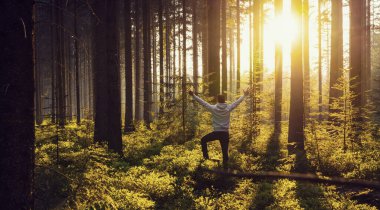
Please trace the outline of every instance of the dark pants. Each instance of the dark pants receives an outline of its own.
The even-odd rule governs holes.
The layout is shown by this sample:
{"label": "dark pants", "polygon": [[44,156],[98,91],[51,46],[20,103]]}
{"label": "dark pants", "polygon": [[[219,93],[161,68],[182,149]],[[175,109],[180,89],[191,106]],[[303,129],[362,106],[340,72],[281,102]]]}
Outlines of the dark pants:
{"label": "dark pants", "polygon": [[203,156],[206,160],[207,159],[209,158],[208,154],[207,143],[208,142],[216,140],[219,140],[221,145],[223,157],[223,167],[226,168],[227,168],[228,156],[228,152],[229,136],[229,132],[225,131],[214,131],[204,136],[201,140],[201,141]]}

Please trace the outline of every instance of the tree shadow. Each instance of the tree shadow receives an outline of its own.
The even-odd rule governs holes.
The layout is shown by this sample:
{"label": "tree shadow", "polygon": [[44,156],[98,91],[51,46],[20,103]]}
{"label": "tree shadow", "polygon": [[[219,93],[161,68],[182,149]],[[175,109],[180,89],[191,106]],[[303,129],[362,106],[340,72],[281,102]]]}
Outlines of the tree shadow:
{"label": "tree shadow", "polygon": [[[296,197],[299,201],[300,206],[305,209],[329,209],[327,201],[323,193],[323,188],[318,184],[304,182],[296,181]],[[300,173],[308,173],[315,174],[316,170],[311,164],[306,155],[306,151],[298,151],[294,154],[296,155],[294,167],[292,171]]]}
{"label": "tree shadow", "polygon": [[[262,171],[276,171],[280,163],[279,160],[281,155],[280,152],[280,138],[281,132],[274,131],[270,137],[267,145],[265,154],[262,157],[262,164],[263,162]],[[250,209],[264,209],[272,204],[275,200],[273,193],[273,181],[260,181],[256,195],[253,200]]]}

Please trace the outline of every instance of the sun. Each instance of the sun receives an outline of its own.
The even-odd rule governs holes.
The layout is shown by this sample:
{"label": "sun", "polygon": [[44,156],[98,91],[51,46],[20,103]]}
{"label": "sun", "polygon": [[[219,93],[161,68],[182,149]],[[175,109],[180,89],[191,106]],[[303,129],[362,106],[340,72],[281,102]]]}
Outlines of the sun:
{"label": "sun", "polygon": [[[286,8],[285,6],[283,12],[279,17],[275,17],[273,10],[268,15],[264,22],[263,34],[264,38],[263,40],[264,50],[264,68],[271,72],[274,70],[274,51],[276,43],[280,44],[283,50],[284,67],[288,67],[286,66],[289,65],[288,59],[288,55],[290,51],[292,41],[296,38],[298,28],[296,19],[291,13],[289,4]],[[250,37],[249,28],[249,21],[247,20],[243,23],[242,28],[241,59],[241,69],[243,73],[249,71],[249,35]]]}
{"label": "sun", "polygon": [[273,19],[265,24],[264,28],[265,38],[273,42],[278,43],[284,46],[288,46],[291,42],[295,37],[297,33],[297,30],[295,18],[289,13],[285,13],[280,16]]}

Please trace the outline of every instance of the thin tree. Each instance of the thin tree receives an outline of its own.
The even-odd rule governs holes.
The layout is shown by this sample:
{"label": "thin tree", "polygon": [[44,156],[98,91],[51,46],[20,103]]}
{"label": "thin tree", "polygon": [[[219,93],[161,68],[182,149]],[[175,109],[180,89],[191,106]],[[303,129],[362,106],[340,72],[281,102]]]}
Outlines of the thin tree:
{"label": "thin tree", "polygon": [[78,8],[78,0],[75,0],[74,3],[74,39],[75,65],[74,64],[75,70],[75,79],[76,103],[76,122],[79,126],[81,119],[81,107],[80,98],[81,100],[80,93],[80,83],[79,64],[79,59],[78,34],[78,24],[77,22],[78,16],[77,12]]}
{"label": "thin tree", "polygon": [[[229,27],[229,61],[230,59],[229,66],[229,92],[232,93],[233,93],[234,88],[233,79],[234,81],[235,68],[234,49],[234,22],[232,17],[232,9],[230,9],[229,12],[229,19],[233,22]],[[231,98],[231,93],[230,96]]]}
{"label": "thin tree", "polygon": [[203,73],[202,77],[202,81],[204,82],[208,82],[208,10],[207,12],[208,5],[208,1],[204,1],[202,9],[202,15],[201,28],[202,38],[201,42],[202,48],[202,73]]}
{"label": "thin tree", "polygon": [[318,0],[318,111],[319,113],[318,118],[320,122],[322,119],[322,75],[322,13],[321,9],[322,5],[322,0]]}
{"label": "thin tree", "polygon": [[304,107],[305,105],[304,118],[305,118],[304,123],[306,123],[306,121],[309,117],[310,111],[310,66],[309,45],[309,0],[304,0],[303,3],[303,61],[304,81]]}
{"label": "thin tree", "polygon": [[222,16],[222,24],[221,22],[222,28],[222,94],[226,96],[227,94],[227,40],[226,27],[227,22],[226,18],[227,18],[226,14],[227,6],[227,0],[222,0],[221,12]]}
{"label": "thin tree", "polygon": [[132,36],[131,25],[132,27],[131,20],[131,0],[126,0],[124,3],[124,9],[125,39],[125,86],[126,84],[125,91],[125,111],[124,132],[129,132],[133,130],[133,87],[132,70],[133,72],[132,65]]}
{"label": "thin tree", "polygon": [[140,115],[141,111],[140,104],[140,57],[140,4],[140,0],[135,0],[135,50],[135,59],[134,57],[135,65],[135,120],[141,120]]}
{"label": "thin tree", "polygon": [[165,54],[166,62],[166,98],[169,99],[170,97],[170,92],[171,88],[170,84],[171,80],[171,67],[172,69],[171,62],[171,50],[170,52],[171,46],[171,31],[170,12],[170,7],[169,1],[166,1],[165,8],[165,42],[166,50]]}
{"label": "thin tree", "polygon": [[[282,102],[282,76],[283,60],[282,45],[280,41],[275,42],[275,96],[274,115],[275,127],[275,131],[278,132],[281,130],[281,124]],[[275,0],[275,15],[277,19],[281,18],[282,11],[283,9],[283,0]]]}
{"label": "thin tree", "polygon": [[209,51],[208,56],[209,80],[210,84],[209,89],[209,94],[214,97],[220,93],[220,0],[208,0],[208,26],[209,24],[208,31],[208,49]]}
{"label": "thin tree", "polygon": [[187,30],[186,23],[186,0],[182,0],[182,11],[183,15],[182,20],[183,29],[182,33],[183,39],[182,56],[183,61],[182,82],[182,114],[183,140],[184,142],[186,139],[186,116],[185,116],[187,105],[187,93],[186,89],[187,75],[187,60],[186,62],[187,50],[186,52],[187,45],[186,40],[187,42],[186,34]]}
{"label": "thin tree", "polygon": [[[331,51],[330,74],[329,95],[330,93],[329,102],[330,106],[334,99],[340,97],[342,94],[342,92],[334,88],[338,80],[343,74],[342,67],[343,69],[343,12],[342,14],[343,7],[342,0],[331,1]],[[334,110],[330,107],[329,111],[334,113]]]}
{"label": "thin tree", "polygon": [[193,55],[193,75],[194,87],[194,91],[197,95],[198,93],[198,20],[197,13],[198,15],[197,6],[198,0],[193,0],[192,3],[192,20],[193,26],[192,31],[192,35]]}
{"label": "thin tree", "polygon": [[236,4],[237,12],[236,16],[237,20],[237,58],[236,81],[237,82],[236,87],[236,91],[239,92],[240,90],[240,71],[241,59],[240,52],[241,54],[240,46],[241,48],[240,44],[241,40],[240,39],[240,0],[236,0]]}
{"label": "thin tree", "polygon": [[144,83],[144,113],[143,115],[145,123],[149,124],[151,122],[151,118],[150,113],[152,109],[151,108],[152,97],[151,64],[151,36],[150,29],[151,23],[150,12],[151,14],[150,5],[150,0],[144,0],[142,5],[143,9],[143,51],[144,69],[143,73]]}
{"label": "thin tree", "polygon": [[[50,38],[51,50],[50,54],[51,56],[51,117],[52,123],[56,123],[56,83],[55,85],[56,79],[56,52],[55,48],[56,42],[56,35],[55,28],[54,24],[52,24],[50,26],[50,34],[51,40]],[[51,0],[50,3],[51,4],[50,9],[50,20],[54,23],[55,21],[55,7],[54,0]]]}
{"label": "thin tree", "polygon": [[254,93],[253,102],[253,112],[257,113],[259,111],[260,101],[260,94],[262,90],[263,70],[262,60],[263,36],[263,0],[258,0],[254,2],[253,9],[253,15],[254,13],[253,22],[253,64],[252,62],[253,70],[253,85],[255,89]]}
{"label": "thin tree", "polygon": [[302,6],[302,0],[292,0],[291,9],[296,21],[295,25],[297,28],[295,29],[296,33],[292,41],[291,48],[291,79],[290,102],[289,125],[288,141],[289,145],[288,149],[291,154],[297,151],[304,151],[304,133],[303,114],[304,110],[303,91],[303,82],[302,59],[302,32],[301,28]]}
{"label": "thin tree", "polygon": [[34,1],[25,0],[23,1],[4,1],[1,3],[2,15],[1,32],[2,36],[0,43],[3,48],[0,52],[0,60],[1,64],[0,71],[0,134],[0,165],[1,169],[0,176],[0,201],[2,209],[33,209],[34,205],[33,196],[34,144],[35,143],[34,128],[34,117],[33,113],[34,103],[33,41],[33,11]]}
{"label": "thin tree", "polygon": [[64,49],[65,40],[64,31],[63,10],[65,6],[64,2],[60,1],[56,2],[55,12],[56,26],[57,24],[56,31],[56,41],[57,45],[56,52],[56,77],[57,97],[56,102],[57,100],[58,123],[60,127],[64,126],[66,122],[65,117],[66,119],[66,92],[65,94],[66,86],[65,82],[66,80],[66,73]]}
{"label": "thin tree", "polygon": [[163,4],[162,0],[159,0],[158,3],[158,15],[159,21],[158,19],[159,25],[159,62],[160,68],[159,72],[160,76],[159,101],[159,113],[161,114],[163,113],[164,93],[164,46],[163,27]]}

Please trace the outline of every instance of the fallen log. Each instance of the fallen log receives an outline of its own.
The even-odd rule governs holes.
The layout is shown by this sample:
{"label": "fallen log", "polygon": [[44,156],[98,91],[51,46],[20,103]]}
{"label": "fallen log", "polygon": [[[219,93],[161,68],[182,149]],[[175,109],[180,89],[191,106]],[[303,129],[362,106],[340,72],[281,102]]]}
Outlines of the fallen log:
{"label": "fallen log", "polygon": [[280,179],[289,179],[293,180],[310,182],[315,183],[322,183],[336,185],[348,185],[362,187],[375,189],[380,191],[380,182],[356,179],[350,179],[338,177],[322,177],[314,174],[298,173],[275,172],[271,171],[266,172],[246,173],[239,173],[224,171],[214,170],[202,167],[201,170],[207,172],[225,176],[241,178],[246,178],[258,180],[269,179],[269,180]]}

